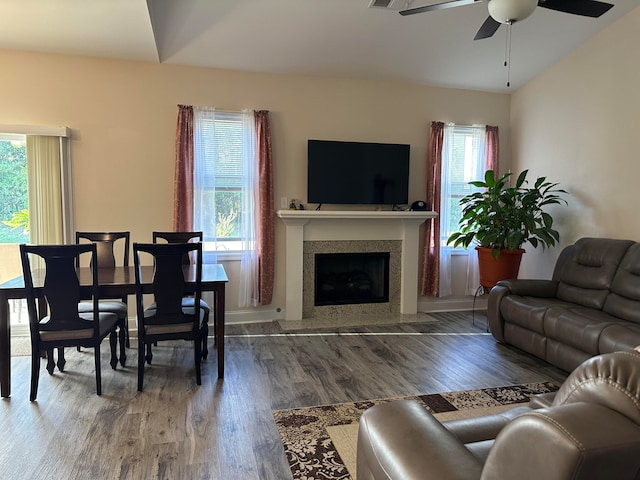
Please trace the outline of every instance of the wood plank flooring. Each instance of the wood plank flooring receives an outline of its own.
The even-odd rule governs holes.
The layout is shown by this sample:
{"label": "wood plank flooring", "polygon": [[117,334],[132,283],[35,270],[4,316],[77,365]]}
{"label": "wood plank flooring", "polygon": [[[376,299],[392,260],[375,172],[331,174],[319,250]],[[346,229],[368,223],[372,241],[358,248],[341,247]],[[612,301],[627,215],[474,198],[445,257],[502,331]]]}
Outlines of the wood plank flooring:
{"label": "wood plank flooring", "polygon": [[155,347],[153,364],[145,368],[144,393],[137,392],[136,347],[129,350],[128,365],[113,372],[109,366],[106,342],[102,357],[103,395],[96,396],[92,351],[68,349],[66,371],[50,376],[42,366],[37,402],[29,403],[30,357],[12,357],[12,398],[0,400],[0,478],[5,479],[260,479],[291,479],[290,473],[272,416],[272,410],[343,402],[542,381],[562,382],[567,374],[520,351],[498,344],[485,330],[485,317],[476,312],[476,325],[472,326],[470,314],[438,314],[426,322],[339,328],[284,331],[277,322],[227,327],[225,379],[218,382],[215,352],[211,339],[209,359],[203,364],[203,383],[196,386],[192,350],[187,342]]}

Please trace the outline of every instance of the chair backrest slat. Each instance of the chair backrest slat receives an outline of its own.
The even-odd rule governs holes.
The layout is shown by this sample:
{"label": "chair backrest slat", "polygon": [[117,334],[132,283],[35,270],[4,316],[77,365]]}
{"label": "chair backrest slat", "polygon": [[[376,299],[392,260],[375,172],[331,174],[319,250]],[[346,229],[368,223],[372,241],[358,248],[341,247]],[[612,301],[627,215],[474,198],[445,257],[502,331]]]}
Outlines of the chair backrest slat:
{"label": "chair backrest slat", "polygon": [[[82,296],[81,287],[75,266],[80,256],[84,254],[89,254],[93,260],[96,256],[96,246],[91,243],[81,245],[21,245],[20,250],[30,322],[31,327],[40,330],[68,330],[93,328],[97,334],[98,328],[97,323],[81,318],[78,312],[78,305]],[[30,255],[37,255],[43,259],[45,268],[43,285],[34,285]],[[36,307],[37,288],[41,288],[49,311],[49,317],[47,323],[41,324],[40,319],[45,316],[43,311],[38,314]],[[98,293],[97,271],[94,270],[91,291],[92,298],[96,300]]]}
{"label": "chair backrest slat", "polygon": [[115,255],[115,243],[124,238],[123,248],[122,265],[129,266],[130,232],[125,231],[123,232],[76,232],[76,243],[80,244],[83,239],[96,244],[97,248],[97,254],[96,261],[99,268],[110,268],[115,267],[117,263]]}
{"label": "chair backrest slat", "polygon": [[[138,318],[149,324],[164,324],[190,322],[194,322],[194,329],[198,327],[198,322],[200,307],[202,264],[202,243],[188,243],[146,244],[134,243],[133,247],[136,282],[136,301]],[[155,315],[145,318],[144,313],[142,283],[141,260],[140,253],[144,252],[152,256],[154,268],[152,286],[156,310]],[[196,297],[194,309],[194,315],[184,315],[182,307],[182,299],[186,293],[186,282],[184,272],[190,270],[183,264],[183,257],[195,252],[195,268],[196,276],[193,289]]]}
{"label": "chair backrest slat", "polygon": [[[203,238],[203,231],[192,231],[170,232],[163,232],[153,231],[152,236],[153,244],[158,243],[159,239],[163,240],[170,244],[179,243],[202,242]],[[190,254],[184,254],[183,261],[184,265],[193,263],[193,261]]]}

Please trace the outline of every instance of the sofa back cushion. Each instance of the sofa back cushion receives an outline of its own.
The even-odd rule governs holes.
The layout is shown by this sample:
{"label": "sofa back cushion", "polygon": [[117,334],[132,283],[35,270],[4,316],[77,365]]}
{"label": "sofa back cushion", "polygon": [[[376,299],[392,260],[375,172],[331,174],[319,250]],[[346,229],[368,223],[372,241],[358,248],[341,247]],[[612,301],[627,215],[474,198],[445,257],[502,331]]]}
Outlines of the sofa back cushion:
{"label": "sofa back cushion", "polygon": [[605,302],[603,310],[616,317],[637,323],[640,323],[640,244],[634,244],[629,248],[621,261],[610,288],[611,292]]}
{"label": "sofa back cushion", "polygon": [[581,238],[573,246],[567,247],[558,260],[553,278],[559,281],[557,297],[562,300],[592,308],[603,309],[607,297],[619,264],[634,241],[603,238]]}

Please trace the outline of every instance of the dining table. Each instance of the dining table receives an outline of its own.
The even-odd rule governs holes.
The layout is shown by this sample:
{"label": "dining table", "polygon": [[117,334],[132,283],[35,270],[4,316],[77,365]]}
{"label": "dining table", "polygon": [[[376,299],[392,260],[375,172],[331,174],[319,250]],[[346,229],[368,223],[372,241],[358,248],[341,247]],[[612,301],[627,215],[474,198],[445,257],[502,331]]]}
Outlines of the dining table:
{"label": "dining table", "polygon": [[[19,276],[0,284],[0,397],[9,397],[11,393],[11,353],[10,349],[11,329],[9,306],[9,299],[21,299],[26,297],[26,293],[23,276]],[[224,374],[225,289],[228,278],[223,266],[219,264],[202,264],[201,291],[212,291],[214,296],[214,310],[216,329],[216,342],[218,370],[218,378],[222,379]],[[98,270],[99,293],[100,298],[111,298],[136,294],[135,272],[133,266],[117,266],[112,268],[102,268]],[[81,287],[86,293],[86,298],[90,298],[90,287],[92,283],[92,271],[90,267],[78,267],[77,272]],[[142,280],[141,284],[143,293],[151,293],[154,266],[141,266]],[[195,269],[193,265],[189,266],[185,265],[184,270],[187,290],[184,294],[191,294],[195,278]],[[37,270],[32,273],[37,294],[44,282],[42,270]]]}

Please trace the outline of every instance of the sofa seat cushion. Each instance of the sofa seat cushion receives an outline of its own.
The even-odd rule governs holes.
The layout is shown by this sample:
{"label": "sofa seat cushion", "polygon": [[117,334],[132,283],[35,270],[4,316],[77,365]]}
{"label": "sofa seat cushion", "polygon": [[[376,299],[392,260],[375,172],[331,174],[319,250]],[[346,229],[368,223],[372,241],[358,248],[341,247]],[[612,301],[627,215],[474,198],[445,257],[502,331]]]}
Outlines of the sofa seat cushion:
{"label": "sofa seat cushion", "polygon": [[563,344],[568,345],[591,355],[598,355],[599,351],[599,342],[602,331],[612,323],[618,323],[620,320],[604,312],[581,306],[564,306],[562,307],[552,307],[547,311],[544,321],[544,330],[547,338],[555,340]]}
{"label": "sofa seat cushion", "polygon": [[512,295],[507,295],[503,299],[500,305],[500,312],[507,323],[511,323],[540,334],[544,336],[544,318],[547,311],[551,306],[571,306],[571,304],[552,298],[544,298],[528,296]]}
{"label": "sofa seat cushion", "polygon": [[640,344],[640,325],[632,324],[625,324],[619,323],[606,326],[600,337],[599,344],[600,353],[610,353],[620,351],[632,350],[633,349]]}

